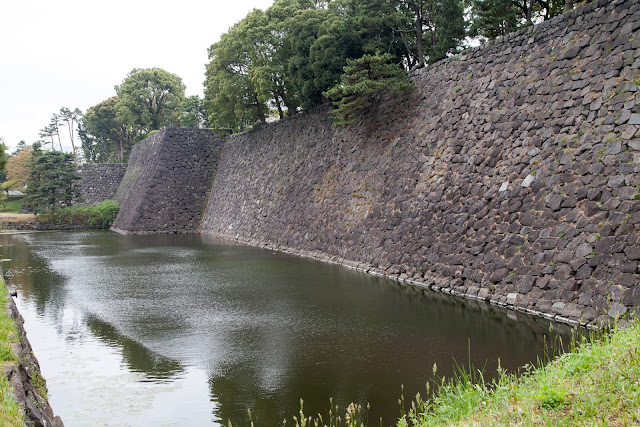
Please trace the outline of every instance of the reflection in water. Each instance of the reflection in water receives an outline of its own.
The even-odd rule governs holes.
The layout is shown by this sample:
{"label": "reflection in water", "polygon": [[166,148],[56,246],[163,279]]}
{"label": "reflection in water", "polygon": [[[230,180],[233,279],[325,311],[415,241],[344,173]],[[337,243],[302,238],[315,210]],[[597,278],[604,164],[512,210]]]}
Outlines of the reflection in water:
{"label": "reflection in water", "polygon": [[[54,407],[68,425],[111,424],[206,424],[230,420],[236,425],[246,425],[248,407],[259,425],[277,425],[298,412],[300,398],[304,398],[306,414],[326,413],[330,396],[343,409],[350,401],[372,405],[371,423],[383,416],[385,426],[395,422],[401,383],[408,399],[424,389],[436,362],[439,374],[451,376],[454,360],[465,365],[470,344],[474,365],[485,368],[487,379],[495,372],[498,356],[506,369],[515,369],[539,357],[549,326],[548,321],[530,318],[480,303],[460,299],[338,267],[257,248],[231,244],[194,235],[126,236],[105,232],[0,235],[1,257],[13,259],[4,265],[10,284],[18,289],[26,327],[47,378]],[[72,369],[58,376],[56,367],[47,369],[48,358],[57,366],[66,362],[95,370],[90,381],[86,372],[79,374]],[[95,388],[108,404],[83,404],[83,395],[96,395]],[[104,416],[102,421],[82,416],[85,406]],[[559,325],[555,328],[566,334],[569,329]]]}
{"label": "reflection in water", "polygon": [[120,351],[130,371],[144,374],[146,379],[149,381],[159,382],[173,379],[184,372],[184,368],[178,362],[155,353],[149,350],[137,342],[122,335],[112,326],[102,321],[91,315],[86,318],[86,324],[93,335],[111,347],[119,348]]}

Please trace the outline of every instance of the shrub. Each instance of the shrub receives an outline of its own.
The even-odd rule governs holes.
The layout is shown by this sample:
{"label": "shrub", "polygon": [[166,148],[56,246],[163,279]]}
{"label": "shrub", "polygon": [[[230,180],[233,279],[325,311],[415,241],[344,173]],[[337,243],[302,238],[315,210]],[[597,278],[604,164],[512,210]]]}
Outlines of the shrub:
{"label": "shrub", "polygon": [[116,217],[119,210],[119,204],[112,200],[107,200],[92,206],[76,206],[38,215],[39,221],[44,223],[61,224],[68,224],[97,226],[100,228],[107,228],[112,224]]}

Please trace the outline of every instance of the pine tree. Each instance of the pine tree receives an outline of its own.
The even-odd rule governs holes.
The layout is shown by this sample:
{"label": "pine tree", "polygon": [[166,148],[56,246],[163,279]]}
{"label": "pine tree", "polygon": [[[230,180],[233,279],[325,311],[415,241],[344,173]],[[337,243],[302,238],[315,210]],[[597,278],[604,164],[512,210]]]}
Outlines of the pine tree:
{"label": "pine tree", "polygon": [[337,85],[322,94],[332,100],[336,108],[331,113],[334,126],[345,126],[354,122],[362,111],[371,105],[375,96],[379,94],[396,95],[411,91],[413,86],[403,69],[397,64],[391,62],[392,57],[391,53],[381,55],[365,55],[358,59],[348,60],[341,78],[341,82]]}
{"label": "pine tree", "polygon": [[54,211],[58,208],[69,207],[73,202],[81,199],[78,181],[80,178],[77,171],[72,154],[55,151],[41,151],[39,144],[33,148],[33,158],[30,164],[29,178],[27,184],[25,203],[35,213],[46,211]]}

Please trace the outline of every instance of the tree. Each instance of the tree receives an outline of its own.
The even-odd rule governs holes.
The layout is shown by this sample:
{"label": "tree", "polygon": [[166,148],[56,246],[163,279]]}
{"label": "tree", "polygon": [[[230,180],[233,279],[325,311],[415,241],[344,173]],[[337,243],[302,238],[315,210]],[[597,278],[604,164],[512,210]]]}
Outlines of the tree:
{"label": "tree", "polygon": [[82,143],[82,147],[85,157],[88,161],[100,163],[109,162],[122,162],[126,161],[131,146],[142,137],[143,133],[139,127],[119,120],[117,109],[118,103],[118,97],[112,97],[94,106],[88,108],[80,124],[78,133]]}
{"label": "tree", "polygon": [[78,181],[80,180],[72,154],[55,151],[42,151],[38,145],[34,145],[27,184],[25,204],[31,208],[35,214],[45,211],[55,211],[55,209],[71,206],[73,202],[81,199]]}
{"label": "tree", "polygon": [[180,107],[180,115],[179,124],[184,127],[199,128],[205,125],[206,119],[206,112],[203,106],[202,101],[199,96],[194,95],[184,99]]}
{"label": "tree", "polygon": [[75,143],[76,128],[78,125],[82,117],[82,112],[77,108],[71,110],[63,106],[60,110],[60,115],[58,116],[61,123],[60,126],[66,126],[68,130],[69,137],[72,147],[74,158],[78,162],[78,155],[77,150],[80,150],[80,146],[76,148]]}
{"label": "tree", "polygon": [[0,138],[0,171],[6,169],[6,167],[8,159],[7,152],[6,154],[7,147],[3,138],[1,136]]}
{"label": "tree", "polygon": [[341,78],[341,83],[325,92],[325,96],[333,100],[336,107],[331,114],[335,126],[345,126],[354,122],[362,111],[372,104],[374,97],[379,94],[397,95],[411,91],[413,86],[403,69],[397,64],[390,62],[393,55],[386,54],[382,55],[365,55],[361,58],[353,60],[348,60]]}
{"label": "tree", "polygon": [[20,140],[17,145],[14,151],[11,155],[14,156],[21,150],[24,148],[27,148],[27,144],[26,144],[25,140]]}
{"label": "tree", "polygon": [[12,189],[19,190],[24,190],[29,176],[29,167],[32,157],[32,152],[31,148],[25,146],[15,153],[8,159],[6,167],[6,181],[2,184],[2,188],[6,190]]}
{"label": "tree", "polygon": [[159,68],[151,68],[149,69],[133,69],[127,76],[120,85],[115,87],[117,95],[116,112],[118,121],[129,126],[136,127],[144,134],[178,122],[180,105],[184,97],[185,87],[180,77]]}
{"label": "tree", "polygon": [[396,0],[396,24],[394,30],[402,39],[406,54],[407,64],[410,69],[424,67],[425,61],[432,63],[445,58],[450,53],[457,49],[465,36],[465,25],[463,13],[459,0]]}
{"label": "tree", "polygon": [[220,41],[210,46],[208,53],[210,61],[206,68],[205,93],[204,104],[207,110],[209,123],[212,127],[220,129],[229,129],[234,132],[243,130],[257,122],[266,122],[267,112],[266,101],[259,96],[249,75],[251,60],[246,49],[243,45],[243,39],[241,35],[242,25],[240,23],[235,25],[226,33],[222,35]]}
{"label": "tree", "polygon": [[58,114],[54,113],[51,119],[50,124],[44,127],[40,130],[39,135],[42,138],[49,138],[51,143],[51,150],[54,150],[54,137],[58,137],[57,138],[59,145],[60,151],[62,151],[62,145],[59,130],[60,123],[59,122],[59,118]]}
{"label": "tree", "polygon": [[514,6],[511,0],[474,0],[472,7],[472,13],[474,17],[469,33],[470,37],[480,36],[490,40],[507,34],[516,30],[519,24],[518,11]]}

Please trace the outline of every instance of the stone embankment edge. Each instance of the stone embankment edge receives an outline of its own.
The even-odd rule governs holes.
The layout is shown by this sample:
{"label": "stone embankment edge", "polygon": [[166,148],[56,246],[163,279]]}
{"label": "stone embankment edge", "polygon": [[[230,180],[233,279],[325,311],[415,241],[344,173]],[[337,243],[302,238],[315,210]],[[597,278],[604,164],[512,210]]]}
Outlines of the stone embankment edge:
{"label": "stone embankment edge", "polygon": [[[13,298],[9,297],[5,305],[5,311],[13,320],[17,326],[19,342],[11,345],[13,352],[18,359],[18,363],[10,363],[5,366],[5,374],[13,389],[14,395],[19,404],[24,409],[26,426],[65,427],[60,417],[55,415],[47,399],[39,393],[34,383],[34,378],[43,378],[41,373],[39,364],[34,354],[24,328],[24,320],[20,314]],[[1,280],[0,286],[6,286],[5,281]],[[0,266],[0,277],[4,276]]]}
{"label": "stone embankment edge", "polygon": [[26,222],[1,222],[0,227],[4,230],[29,231],[73,231],[94,230],[105,229],[97,225],[77,224],[62,224],[42,223],[35,221],[30,221]]}
{"label": "stone embankment edge", "polygon": [[242,244],[315,260],[330,264],[339,265],[350,269],[414,286],[420,288],[424,288],[454,296],[487,303],[499,307],[575,327],[583,327],[589,329],[600,329],[604,326],[596,320],[588,323],[580,320],[571,319],[560,315],[538,311],[501,301],[496,298],[489,297],[485,298],[479,296],[458,291],[448,286],[451,279],[441,276],[433,275],[429,282],[421,281],[387,273],[375,267],[336,256],[330,255],[317,251],[305,251],[257,240],[244,238],[237,236],[233,237],[218,233],[206,232],[202,234],[213,238],[217,238]]}

